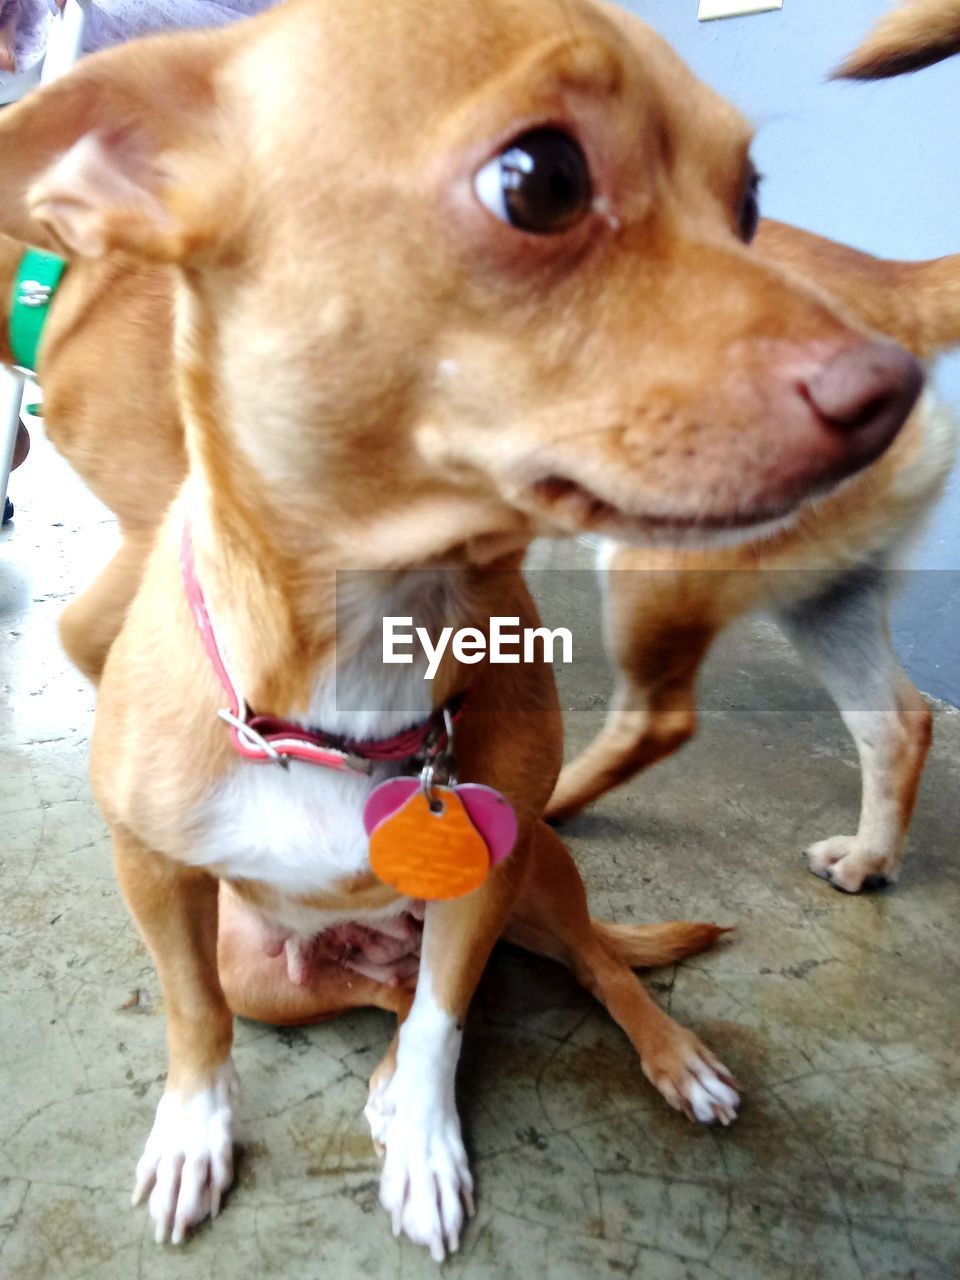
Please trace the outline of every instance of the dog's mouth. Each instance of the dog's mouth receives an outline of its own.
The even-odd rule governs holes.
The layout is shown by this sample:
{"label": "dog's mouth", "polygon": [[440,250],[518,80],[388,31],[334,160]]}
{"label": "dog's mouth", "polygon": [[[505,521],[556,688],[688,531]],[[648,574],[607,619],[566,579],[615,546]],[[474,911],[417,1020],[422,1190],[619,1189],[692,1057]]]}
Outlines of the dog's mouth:
{"label": "dog's mouth", "polygon": [[636,513],[625,511],[579,482],[557,473],[551,473],[534,481],[527,489],[528,500],[540,515],[568,531],[595,532],[627,541],[674,542],[690,543],[755,537],[772,532],[790,522],[800,504],[794,502],[748,511],[735,511],[723,514],[705,513],[699,515]]}

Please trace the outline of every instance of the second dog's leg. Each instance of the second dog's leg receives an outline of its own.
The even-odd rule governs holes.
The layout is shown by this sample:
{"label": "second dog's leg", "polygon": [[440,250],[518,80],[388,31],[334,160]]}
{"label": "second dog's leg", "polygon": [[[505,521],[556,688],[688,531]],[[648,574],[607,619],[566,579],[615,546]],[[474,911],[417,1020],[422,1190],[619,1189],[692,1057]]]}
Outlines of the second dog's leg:
{"label": "second dog's leg", "polygon": [[606,627],[608,646],[617,670],[617,684],[605,726],[595,740],[562,771],[546,811],[548,820],[565,820],[609,790],[675,751],[693,734],[696,723],[695,680],[702,661],[727,618],[718,612],[718,598],[727,575],[674,569],[634,570],[617,568],[608,574]]}
{"label": "second dog's leg", "polygon": [[134,1204],[149,1193],[149,1207],[157,1241],[181,1242],[189,1228],[218,1212],[222,1195],[232,1180],[232,1104],[235,1077],[231,1059],[232,1017],[217,975],[217,880],[203,872],[186,867],[142,846],[125,832],[114,832],[114,858],[119,885],[150,952],[162,986],[167,1019],[169,1066],[165,1090],[157,1109],[155,1121],[136,1171]]}
{"label": "second dog's leg", "polygon": [[931,712],[898,663],[891,647],[888,628],[887,583],[882,571],[866,570],[852,575],[816,597],[781,611],[777,621],[831,694],[857,747],[862,773],[862,795],[859,828],[855,835],[835,836],[815,843],[807,850],[811,871],[848,893],[897,880],[905,840],[931,738]]}

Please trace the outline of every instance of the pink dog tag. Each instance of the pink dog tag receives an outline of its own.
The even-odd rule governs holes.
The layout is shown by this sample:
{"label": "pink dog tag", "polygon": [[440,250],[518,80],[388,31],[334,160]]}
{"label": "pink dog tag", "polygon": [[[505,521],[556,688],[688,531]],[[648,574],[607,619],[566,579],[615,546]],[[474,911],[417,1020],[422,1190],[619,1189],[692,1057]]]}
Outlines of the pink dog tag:
{"label": "pink dog tag", "polygon": [[[515,813],[508,801],[495,789],[479,784],[457,784],[453,789],[463,805],[469,818],[487,847],[491,866],[495,866],[511,853],[517,836],[517,821]],[[420,778],[405,776],[391,779],[379,785],[370,796],[364,809],[364,826],[369,837],[381,823],[394,815],[421,786]]]}

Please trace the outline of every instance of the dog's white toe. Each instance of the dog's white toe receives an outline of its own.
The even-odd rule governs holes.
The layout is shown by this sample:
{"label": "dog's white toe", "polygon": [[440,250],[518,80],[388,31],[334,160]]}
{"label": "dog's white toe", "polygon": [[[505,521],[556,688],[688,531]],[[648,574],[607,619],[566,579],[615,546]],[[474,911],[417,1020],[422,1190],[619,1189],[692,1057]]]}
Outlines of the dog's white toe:
{"label": "dog's white toe", "polygon": [[132,1202],[138,1205],[149,1192],[148,1208],[157,1243],[181,1243],[192,1226],[218,1214],[222,1197],[232,1181],[232,1102],[237,1080],[230,1059],[220,1067],[213,1084],[188,1096],[169,1089],[158,1104],[155,1121],[136,1170]]}
{"label": "dog's white toe", "polygon": [[895,882],[897,875],[896,860],[888,856],[874,854],[862,846],[857,836],[836,836],[818,842],[809,847],[806,852],[811,871],[820,878],[828,880],[833,886],[847,893],[857,893],[866,888],[874,888]]}
{"label": "dog's white toe", "polygon": [[446,1103],[436,1099],[416,1098],[395,1079],[371,1096],[365,1111],[376,1144],[386,1150],[380,1186],[380,1202],[391,1218],[393,1233],[406,1235],[411,1241],[427,1247],[435,1261],[442,1262],[448,1253],[457,1252],[466,1218],[474,1213],[473,1185],[453,1099]]}
{"label": "dog's white toe", "polygon": [[711,1124],[718,1121],[725,1126],[730,1124],[736,1117],[740,1102],[739,1096],[734,1088],[728,1083],[710,1066],[699,1057],[688,1063],[691,1078],[683,1090],[696,1119],[702,1123]]}
{"label": "dog's white toe", "polygon": [[473,1211],[473,1187],[456,1115],[426,1129],[394,1122],[387,1137],[386,1154],[380,1189],[381,1203],[390,1216],[394,1235],[404,1234],[413,1242],[427,1247],[435,1261],[442,1262],[447,1254],[457,1252],[466,1216]]}

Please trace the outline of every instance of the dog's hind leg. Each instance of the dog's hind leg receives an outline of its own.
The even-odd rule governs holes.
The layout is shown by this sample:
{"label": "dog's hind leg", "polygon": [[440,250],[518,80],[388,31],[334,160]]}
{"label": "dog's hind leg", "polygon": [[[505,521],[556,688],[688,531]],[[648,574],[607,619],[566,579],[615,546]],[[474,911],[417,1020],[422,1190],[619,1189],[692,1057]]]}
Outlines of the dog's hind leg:
{"label": "dog's hind leg", "polygon": [[811,871],[850,894],[896,880],[926,756],[931,742],[931,711],[898,664],[891,646],[888,624],[889,576],[882,568],[858,570],[810,599],[780,609],[776,616],[781,628],[832,696],[856,745],[862,772],[862,794],[859,826],[856,834],[836,836],[817,842],[807,850]]}
{"label": "dog's hind leg", "polygon": [[584,987],[603,1003],[637,1049],[644,1074],[674,1108],[699,1121],[729,1123],[735,1116],[739,1101],[730,1073],[693,1033],[678,1024],[658,1006],[632,971],[633,966],[666,964],[707,947],[726,931],[714,925],[677,922],[651,926],[614,926],[590,919],[584,886],[571,855],[558,835],[542,822],[534,834],[531,865],[504,934],[504,939],[567,964]]}
{"label": "dog's hind leg", "polygon": [[[633,568],[630,551],[620,551],[607,574],[605,628],[608,647],[616,669],[616,686],[605,726],[595,740],[562,771],[545,813],[549,821],[564,821],[591,802],[678,749],[696,730],[695,682],[699,668],[717,634],[740,609],[728,609],[725,590],[733,577],[722,570],[706,571],[677,568]],[[739,586],[748,585],[755,576],[738,572]]]}

